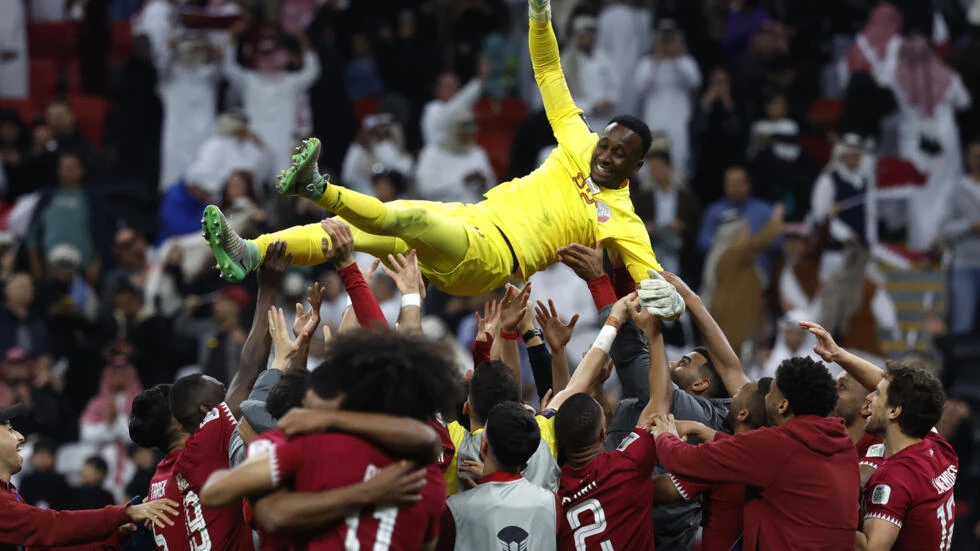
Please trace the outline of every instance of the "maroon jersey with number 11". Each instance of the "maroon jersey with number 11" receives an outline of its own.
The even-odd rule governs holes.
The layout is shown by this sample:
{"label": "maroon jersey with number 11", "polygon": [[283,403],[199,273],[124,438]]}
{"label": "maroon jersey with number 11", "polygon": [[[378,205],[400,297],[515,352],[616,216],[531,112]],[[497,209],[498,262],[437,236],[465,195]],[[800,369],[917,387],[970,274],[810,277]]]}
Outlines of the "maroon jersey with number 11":
{"label": "maroon jersey with number 11", "polygon": [[654,495],[653,486],[653,470],[657,463],[655,443],[651,435],[645,430],[638,428],[624,438],[616,450],[602,453],[581,467],[563,466],[558,492],[566,518],[559,528],[558,547],[559,551],[628,549],[640,551],[654,550],[653,523],[652,519]]}
{"label": "maroon jersey with number 11", "polygon": [[892,523],[901,529],[893,548],[897,551],[927,549],[950,550],[955,516],[953,489],[958,471],[958,458],[954,450],[934,429],[925,439],[887,458],[869,480],[864,498],[865,522],[869,519],[879,519]]}

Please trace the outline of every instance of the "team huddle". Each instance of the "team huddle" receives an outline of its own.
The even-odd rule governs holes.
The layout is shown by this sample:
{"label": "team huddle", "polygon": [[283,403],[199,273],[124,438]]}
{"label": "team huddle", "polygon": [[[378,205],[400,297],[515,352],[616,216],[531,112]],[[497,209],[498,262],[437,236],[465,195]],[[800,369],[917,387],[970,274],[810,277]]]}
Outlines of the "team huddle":
{"label": "team huddle", "polygon": [[[236,375],[228,387],[202,374],[146,390],[134,400],[129,427],[134,444],[163,451],[144,505],[132,505],[117,523],[149,521],[157,551],[246,550],[289,550],[622,550],[691,549],[700,524],[702,550],[950,549],[955,513],[953,494],[959,459],[936,429],[946,400],[939,379],[919,366],[891,362],[882,369],[840,348],[822,326],[801,322],[819,341],[814,352],[845,370],[835,381],[824,364],[808,358],[786,358],[772,377],[752,381],[701,299],[678,276],[662,271],[629,198],[628,178],[642,163],[652,137],[645,123],[621,116],[595,135],[572,100],[562,73],[548,0],[529,0],[529,49],[544,105],[559,146],[537,171],[494,188],[476,205],[407,201],[383,202],[330,183],[316,170],[320,144],[312,137],[279,176],[279,192],[312,200],[338,217],[245,241],[234,232],[216,206],[207,207],[202,225],[222,277],[232,282],[258,272],[258,306]],[[510,286],[561,260],[586,281],[604,324],[584,359],[570,371],[565,350],[575,324],[562,322],[553,304],[529,304],[530,285]],[[291,329],[274,303],[287,265],[333,263],[351,299],[337,335],[324,331],[326,358],[315,371],[305,369],[311,342],[316,335],[323,292],[316,284]],[[421,306],[428,283],[453,295],[478,295],[506,286],[506,294],[479,314],[472,370],[463,377],[445,348],[421,336]],[[355,250],[378,257],[402,294],[402,310],[392,331],[353,256]],[[687,311],[705,343],[674,362],[667,357],[660,320],[674,320]],[[520,339],[524,342],[542,403],[538,412],[522,403]],[[614,368],[622,385],[622,400],[611,409],[602,388]],[[614,272],[604,272],[606,254]]]}

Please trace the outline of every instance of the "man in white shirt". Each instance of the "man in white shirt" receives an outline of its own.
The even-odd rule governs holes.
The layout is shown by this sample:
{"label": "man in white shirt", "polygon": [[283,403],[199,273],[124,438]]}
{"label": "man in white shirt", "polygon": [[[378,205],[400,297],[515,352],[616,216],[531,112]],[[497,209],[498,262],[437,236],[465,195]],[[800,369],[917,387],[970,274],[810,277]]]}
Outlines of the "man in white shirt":
{"label": "man in white shirt", "polygon": [[249,129],[249,118],[237,110],[222,114],[218,119],[216,133],[205,141],[191,166],[187,169],[185,180],[188,191],[200,201],[211,201],[219,198],[226,180],[234,171],[246,171],[251,173],[255,182],[261,182],[268,174],[268,152],[259,138]]}
{"label": "man in white shirt", "polygon": [[471,110],[481,96],[483,86],[490,72],[490,64],[481,62],[477,77],[473,79],[464,87],[460,88],[459,78],[453,73],[448,72],[439,76],[435,90],[435,98],[427,103],[423,110],[420,121],[423,140],[424,145],[438,145],[444,142],[448,133],[450,120],[454,113]]}
{"label": "man in white shirt", "polygon": [[341,174],[341,180],[345,186],[361,193],[372,194],[372,180],[375,174],[383,170],[395,171],[407,176],[412,174],[414,161],[406,149],[403,131],[390,114],[382,113],[375,115],[369,115],[363,120],[361,131],[354,142],[349,147],[344,159]]}
{"label": "man in white shirt", "polygon": [[597,20],[593,17],[584,15],[575,18],[572,25],[573,37],[576,46],[568,49],[562,57],[562,64],[569,87],[576,104],[582,109],[593,128],[604,128],[612,117],[618,98],[620,78],[614,69],[614,65],[607,55],[596,47]]}
{"label": "man in white shirt", "polygon": [[27,99],[29,87],[28,72],[28,52],[26,26],[23,2],[19,0],[7,0],[0,3],[0,99]]}
{"label": "man in white shirt", "polygon": [[425,146],[420,154],[416,174],[416,184],[419,194],[426,200],[446,202],[477,203],[482,199],[483,193],[498,183],[486,152],[476,141],[478,126],[474,116],[468,109],[451,114],[449,125],[449,133],[442,143],[438,145],[430,144]]}

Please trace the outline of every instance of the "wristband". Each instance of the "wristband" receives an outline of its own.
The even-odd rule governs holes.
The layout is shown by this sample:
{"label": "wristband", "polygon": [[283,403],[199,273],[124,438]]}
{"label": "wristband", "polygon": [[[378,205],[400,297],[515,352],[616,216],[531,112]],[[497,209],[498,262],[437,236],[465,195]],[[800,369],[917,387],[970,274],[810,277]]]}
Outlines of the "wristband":
{"label": "wristband", "polygon": [[520,333],[517,331],[508,331],[501,329],[500,334],[501,337],[508,340],[515,340],[520,337]]}
{"label": "wristband", "polygon": [[421,295],[418,293],[411,293],[402,295],[401,302],[401,306],[404,307],[410,306],[421,307]]}
{"label": "wristband", "polygon": [[617,331],[622,328],[623,323],[620,319],[609,315],[605,321],[605,326],[609,326],[614,327]]}
{"label": "wristband", "polygon": [[591,348],[597,348],[608,354],[615,339],[618,333],[618,329],[614,326],[610,325],[605,325],[600,331]]}
{"label": "wristband", "polygon": [[530,340],[535,337],[543,338],[543,332],[539,329],[535,328],[526,332],[522,336],[523,340],[526,344]]}

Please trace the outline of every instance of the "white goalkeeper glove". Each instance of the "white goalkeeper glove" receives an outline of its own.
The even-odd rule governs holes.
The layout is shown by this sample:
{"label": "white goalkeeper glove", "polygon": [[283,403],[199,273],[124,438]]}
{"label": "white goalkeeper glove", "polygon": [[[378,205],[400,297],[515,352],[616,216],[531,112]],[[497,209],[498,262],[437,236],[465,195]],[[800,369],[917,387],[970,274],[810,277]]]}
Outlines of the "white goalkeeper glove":
{"label": "white goalkeeper glove", "polygon": [[641,305],[647,308],[650,314],[657,316],[664,320],[673,321],[679,318],[685,312],[686,307],[683,299],[674,287],[657,272],[653,270],[648,270],[651,279],[640,280],[637,291]]}
{"label": "white goalkeeper glove", "polygon": [[551,19],[551,15],[550,0],[528,0],[529,12],[529,19],[538,24],[543,24],[548,23]]}

